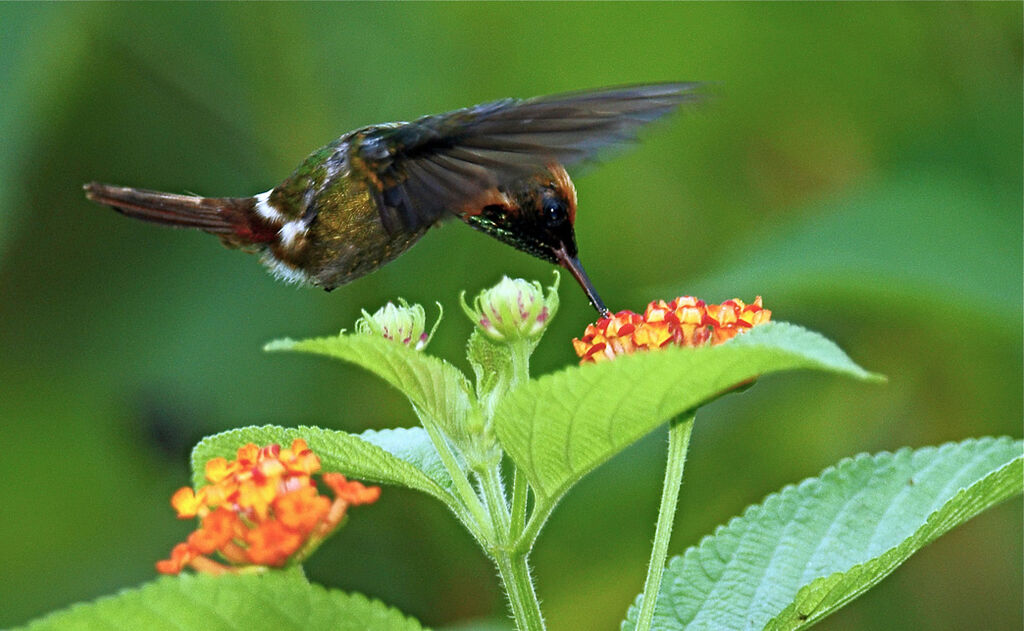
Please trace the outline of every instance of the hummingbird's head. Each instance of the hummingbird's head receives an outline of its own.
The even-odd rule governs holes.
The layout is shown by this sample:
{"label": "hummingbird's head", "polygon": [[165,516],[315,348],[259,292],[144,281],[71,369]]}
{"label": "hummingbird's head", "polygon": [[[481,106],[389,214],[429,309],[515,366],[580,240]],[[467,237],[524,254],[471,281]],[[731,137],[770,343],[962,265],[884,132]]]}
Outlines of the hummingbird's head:
{"label": "hummingbird's head", "polygon": [[515,181],[510,184],[490,189],[466,207],[458,216],[471,226],[518,249],[567,269],[581,286],[595,308],[603,315],[607,313],[607,309],[597,294],[578,259],[578,252],[574,230],[577,198],[575,188],[566,171],[559,165],[555,164],[542,171]]}

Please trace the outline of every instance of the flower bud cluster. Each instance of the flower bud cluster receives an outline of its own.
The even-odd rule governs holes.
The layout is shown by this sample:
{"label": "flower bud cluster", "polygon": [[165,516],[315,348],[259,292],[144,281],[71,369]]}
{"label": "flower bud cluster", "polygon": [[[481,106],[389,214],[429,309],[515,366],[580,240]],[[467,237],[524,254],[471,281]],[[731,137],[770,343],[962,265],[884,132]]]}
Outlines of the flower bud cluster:
{"label": "flower bud cluster", "polygon": [[361,318],[357,320],[355,327],[357,333],[366,335],[381,336],[418,350],[425,348],[440,321],[440,317],[429,334],[426,330],[426,315],[423,307],[418,304],[409,305],[404,299],[399,298],[399,305],[389,302],[371,315],[364,310]]}
{"label": "flower bud cluster", "polygon": [[539,283],[505,277],[495,286],[482,292],[474,298],[472,308],[466,303],[464,292],[460,299],[463,310],[485,335],[497,342],[538,339],[558,309],[558,274],[546,295]]}

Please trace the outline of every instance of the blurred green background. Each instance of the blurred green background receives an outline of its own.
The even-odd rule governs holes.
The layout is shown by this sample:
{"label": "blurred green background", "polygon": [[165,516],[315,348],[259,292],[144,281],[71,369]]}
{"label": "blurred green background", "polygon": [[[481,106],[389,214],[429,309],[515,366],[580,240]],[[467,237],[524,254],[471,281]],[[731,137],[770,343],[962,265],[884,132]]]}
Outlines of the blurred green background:
{"label": "blurred green background", "polygon": [[[550,267],[461,225],[448,224],[388,267],[331,294],[277,284],[250,256],[226,250],[210,236],[137,224],[85,201],[80,186],[88,180],[218,196],[245,195],[271,188],[315,148],[360,125],[410,118],[498,98],[648,81],[713,80],[715,99],[645,130],[642,143],[578,174],[580,256],[609,306],[639,310],[650,299],[694,292],[710,301],[761,294],[777,319],[804,324],[834,339],[861,365],[890,376],[885,387],[802,373],[772,377],[701,412],[693,439],[672,549],[676,554],[762,496],[854,454],[989,435],[1022,435],[1022,4],[727,4],[624,4],[0,5],[0,436],[6,452],[0,460],[0,626],[18,624],[49,610],[142,583],[191,525],[175,521],[167,499],[187,478],[187,451],[202,435],[252,423],[315,424],[351,430],[412,424],[414,416],[396,393],[354,368],[307,356],[266,355],[260,347],[272,338],[331,334],[395,296],[447,308],[431,351],[466,369],[463,346],[471,326],[455,306],[459,290],[479,291],[506,274],[550,281]],[[660,430],[583,480],[551,519],[533,555],[538,589],[552,629],[612,629],[641,587],[660,487],[665,437]],[[434,626],[505,617],[495,572],[444,508],[412,492],[388,488],[377,506],[365,509],[307,565],[312,580],[373,595]],[[1019,498],[982,516],[923,551],[874,590],[822,625],[829,629],[1021,629],[1022,505]],[[563,280],[562,309],[533,361],[539,375],[575,361],[569,342],[595,316],[569,278]]]}

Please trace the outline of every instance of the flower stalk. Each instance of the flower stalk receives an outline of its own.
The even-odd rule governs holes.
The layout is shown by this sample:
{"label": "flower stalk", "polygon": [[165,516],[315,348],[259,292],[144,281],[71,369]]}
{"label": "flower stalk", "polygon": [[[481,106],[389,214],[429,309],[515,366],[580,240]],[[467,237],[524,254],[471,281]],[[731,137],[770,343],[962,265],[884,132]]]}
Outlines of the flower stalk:
{"label": "flower stalk", "polygon": [[500,468],[492,467],[480,473],[480,482],[496,533],[496,540],[488,551],[497,567],[505,589],[507,598],[519,631],[539,631],[545,628],[539,602],[530,576],[526,552],[520,550],[513,544],[517,531],[513,524],[500,478]]}
{"label": "flower stalk", "polygon": [[689,441],[695,417],[694,413],[689,413],[673,420],[669,426],[668,455],[661,499],[652,551],[641,599],[641,608],[635,631],[647,631],[651,628],[658,594],[660,588],[672,532],[678,497],[684,470]]}
{"label": "flower stalk", "polygon": [[510,554],[502,550],[495,555],[495,560],[519,631],[543,631],[545,627],[542,613],[530,575],[526,554]]}

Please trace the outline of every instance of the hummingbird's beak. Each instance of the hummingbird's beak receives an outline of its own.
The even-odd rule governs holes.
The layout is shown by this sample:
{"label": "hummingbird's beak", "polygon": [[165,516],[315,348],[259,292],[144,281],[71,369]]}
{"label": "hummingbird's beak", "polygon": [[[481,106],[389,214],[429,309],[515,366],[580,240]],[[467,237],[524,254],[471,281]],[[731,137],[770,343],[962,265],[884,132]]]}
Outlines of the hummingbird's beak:
{"label": "hummingbird's beak", "polygon": [[577,257],[568,255],[564,244],[554,252],[559,265],[568,270],[580,285],[591,303],[599,313],[601,317],[606,317],[611,314],[597,293],[594,287]]}

